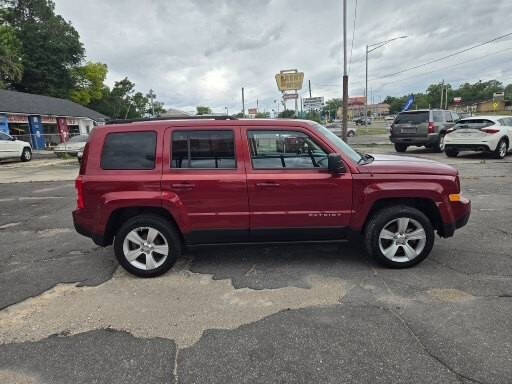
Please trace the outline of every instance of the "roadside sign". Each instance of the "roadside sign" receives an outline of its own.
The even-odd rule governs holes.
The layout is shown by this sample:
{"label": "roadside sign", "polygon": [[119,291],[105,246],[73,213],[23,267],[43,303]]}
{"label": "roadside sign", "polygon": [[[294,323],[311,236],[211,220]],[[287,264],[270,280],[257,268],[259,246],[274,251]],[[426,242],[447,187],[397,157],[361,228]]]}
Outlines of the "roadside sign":
{"label": "roadside sign", "polygon": [[287,94],[283,94],[283,99],[286,100],[297,100],[298,98],[298,94],[296,93],[291,93]]}
{"label": "roadside sign", "polygon": [[283,71],[279,74],[275,75],[277,85],[279,90],[282,92],[294,90],[298,90],[302,89],[303,82],[304,78],[304,72],[300,72],[282,73],[286,71]]}
{"label": "roadside sign", "polygon": [[462,103],[462,97],[454,97],[453,100],[456,105],[458,105]]}
{"label": "roadside sign", "polygon": [[257,113],[257,108],[249,108],[248,110],[248,114],[252,115],[256,115]]}
{"label": "roadside sign", "polygon": [[303,103],[304,109],[314,110],[315,109],[320,109],[323,107],[324,103],[324,97],[313,97],[311,98],[305,98],[303,99]]}

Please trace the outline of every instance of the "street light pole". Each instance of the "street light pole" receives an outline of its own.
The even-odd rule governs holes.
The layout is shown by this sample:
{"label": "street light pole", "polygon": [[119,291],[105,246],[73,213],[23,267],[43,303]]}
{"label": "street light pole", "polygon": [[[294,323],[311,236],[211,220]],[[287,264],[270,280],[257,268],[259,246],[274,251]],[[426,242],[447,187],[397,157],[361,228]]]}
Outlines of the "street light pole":
{"label": "street light pole", "polygon": [[395,38],[394,38],[384,41],[378,43],[372,44],[366,46],[366,58],[365,91],[365,99],[364,110],[365,116],[364,114],[363,120],[366,127],[367,125],[368,100],[368,54],[396,40],[401,39],[407,38],[409,36],[400,36]]}
{"label": "street light pole", "polygon": [[347,50],[346,27],[346,18],[347,4],[346,0],[343,0],[343,33],[344,55],[343,90],[343,105],[342,128],[342,137],[343,141],[347,141],[347,124],[348,102],[348,84],[347,61]]}

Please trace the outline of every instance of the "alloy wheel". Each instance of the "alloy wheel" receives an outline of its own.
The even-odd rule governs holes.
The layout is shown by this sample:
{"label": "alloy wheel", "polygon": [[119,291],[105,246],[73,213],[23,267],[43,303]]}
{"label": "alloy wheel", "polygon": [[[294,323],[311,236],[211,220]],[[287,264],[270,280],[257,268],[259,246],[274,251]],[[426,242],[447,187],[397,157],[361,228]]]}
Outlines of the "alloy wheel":
{"label": "alloy wheel", "polygon": [[383,255],[388,259],[394,262],[403,263],[411,261],[420,255],[425,248],[427,237],[425,229],[417,220],[406,217],[402,217],[391,220],[384,226],[379,235],[379,248]]}
{"label": "alloy wheel", "polygon": [[134,267],[143,270],[152,270],[158,268],[164,263],[168,256],[170,251],[169,245],[165,237],[157,229],[150,227],[139,227],[130,231],[126,236],[123,243],[123,251],[125,259]]}

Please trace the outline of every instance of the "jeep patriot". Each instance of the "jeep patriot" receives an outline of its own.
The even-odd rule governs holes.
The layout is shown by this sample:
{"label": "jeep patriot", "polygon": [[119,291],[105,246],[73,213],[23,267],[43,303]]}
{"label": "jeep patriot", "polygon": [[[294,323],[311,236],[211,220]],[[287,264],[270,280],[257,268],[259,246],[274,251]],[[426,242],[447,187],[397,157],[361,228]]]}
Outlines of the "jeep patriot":
{"label": "jeep patriot", "polygon": [[410,267],[424,260],[432,250],[436,233],[442,237],[452,237],[456,229],[466,225],[470,215],[470,201],[462,196],[458,172],[452,167],[431,160],[408,157],[360,154],[326,128],[311,121],[278,119],[246,120],[212,117],[204,119],[155,120],[118,123],[94,129],[84,150],[79,175],[76,180],[77,208],[72,214],[76,230],[101,246],[114,245],[115,255],[124,268],[137,276],[150,277],[161,275],[170,269],[186,246],[231,243],[262,243],[306,241],[339,241],[354,233],[361,235],[368,253],[387,266],[395,268]]}

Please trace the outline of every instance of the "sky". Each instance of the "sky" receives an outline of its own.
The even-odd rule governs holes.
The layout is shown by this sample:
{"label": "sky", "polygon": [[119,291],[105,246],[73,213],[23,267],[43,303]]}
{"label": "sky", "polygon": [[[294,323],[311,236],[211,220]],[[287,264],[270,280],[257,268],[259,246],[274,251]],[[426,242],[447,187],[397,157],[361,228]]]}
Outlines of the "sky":
{"label": "sky", "polygon": [[[275,80],[275,74],[287,69],[297,69],[305,74],[304,87],[299,93],[308,96],[307,81],[311,80],[312,96],[341,97],[343,68],[342,0],[107,0],[55,0],[56,12],[72,23],[80,34],[89,61],[107,63],[109,70],[107,85],[127,77],[136,84],[136,89],[142,92],[154,91],[166,107],[193,111],[197,105],[208,105],[216,112],[236,113],[242,110],[241,87],[245,88],[246,108],[255,107],[258,99],[260,111],[275,109],[280,96]],[[347,0],[347,60],[349,64],[349,96],[364,95],[366,46],[402,36],[408,37],[396,40],[369,54],[369,101],[379,102],[388,95],[395,96],[425,91],[429,84],[445,81],[457,86],[462,83],[496,79],[506,84],[512,83],[512,35],[441,61],[395,75],[389,75],[471,47],[511,32],[512,0],[413,0]]]}

